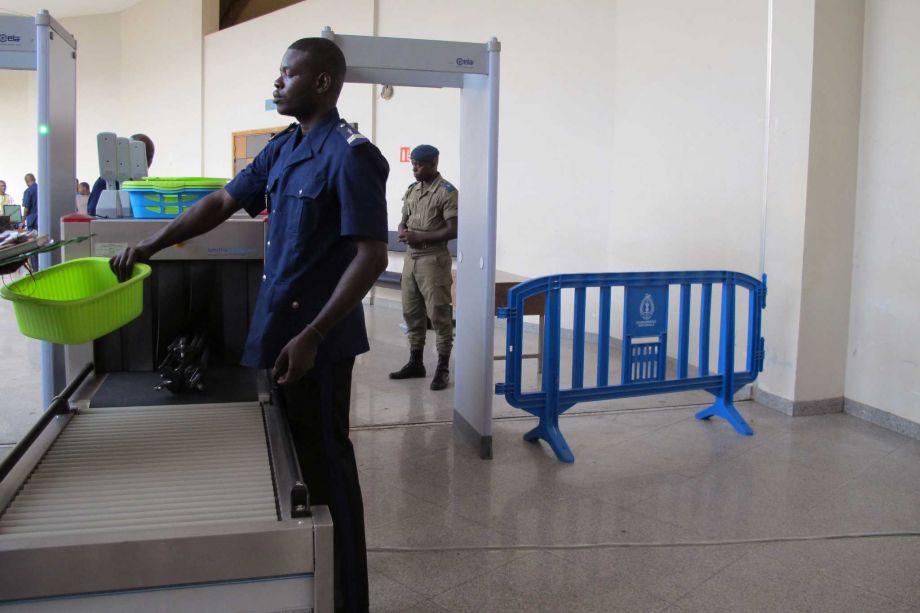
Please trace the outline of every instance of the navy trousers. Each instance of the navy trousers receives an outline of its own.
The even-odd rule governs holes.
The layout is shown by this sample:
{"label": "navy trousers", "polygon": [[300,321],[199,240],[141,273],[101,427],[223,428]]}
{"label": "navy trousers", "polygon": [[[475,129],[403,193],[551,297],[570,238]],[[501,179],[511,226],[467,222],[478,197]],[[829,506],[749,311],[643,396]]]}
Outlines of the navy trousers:
{"label": "navy trousers", "polygon": [[353,447],[349,437],[349,417],[351,384],[354,357],[333,364],[316,366],[300,382],[278,387],[279,397],[288,420],[301,472],[308,489],[311,505],[329,505],[334,526],[336,606],[350,612],[368,611],[369,605],[366,546],[362,497]]}

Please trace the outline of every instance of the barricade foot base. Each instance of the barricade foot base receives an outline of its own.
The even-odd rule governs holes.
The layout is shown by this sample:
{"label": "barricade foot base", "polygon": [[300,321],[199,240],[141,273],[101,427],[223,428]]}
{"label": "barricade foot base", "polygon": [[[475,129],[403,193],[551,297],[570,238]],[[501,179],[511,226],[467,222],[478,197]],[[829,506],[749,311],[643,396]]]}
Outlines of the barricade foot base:
{"label": "barricade foot base", "polygon": [[711,417],[720,417],[726,420],[740,434],[749,436],[753,434],[753,430],[737,410],[731,402],[727,403],[719,397],[713,405],[696,413],[695,417],[699,420],[705,420]]}
{"label": "barricade foot base", "polygon": [[563,462],[570,463],[574,462],[574,457],[558,427],[550,426],[545,426],[541,424],[523,435],[524,440],[530,442],[535,442],[542,439],[549,445],[559,460]]}

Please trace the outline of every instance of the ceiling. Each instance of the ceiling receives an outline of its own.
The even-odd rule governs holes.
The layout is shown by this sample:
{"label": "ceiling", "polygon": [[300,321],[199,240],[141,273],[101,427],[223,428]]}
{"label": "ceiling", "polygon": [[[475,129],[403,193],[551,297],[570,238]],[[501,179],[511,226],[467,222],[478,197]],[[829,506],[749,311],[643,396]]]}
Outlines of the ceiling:
{"label": "ceiling", "polygon": [[59,18],[118,12],[137,4],[140,0],[0,0],[0,14],[20,14],[34,17],[41,9],[48,9],[52,17]]}

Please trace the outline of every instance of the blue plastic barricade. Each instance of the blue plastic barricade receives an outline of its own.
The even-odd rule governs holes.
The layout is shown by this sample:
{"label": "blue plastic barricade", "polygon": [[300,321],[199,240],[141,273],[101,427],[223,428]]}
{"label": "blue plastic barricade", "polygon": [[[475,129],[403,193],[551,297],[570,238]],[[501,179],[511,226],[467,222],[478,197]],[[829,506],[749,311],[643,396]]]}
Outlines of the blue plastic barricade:
{"label": "blue plastic barricade", "polygon": [[[523,436],[528,441],[545,440],[561,461],[572,462],[574,457],[559,429],[559,416],[577,403],[690,390],[706,390],[716,397],[714,404],[696,414],[697,419],[723,417],[741,434],[750,435],[754,432],[733,405],[733,395],[741,387],[754,381],[763,368],[764,340],[761,336],[761,314],[766,305],[766,275],[759,281],[745,274],[729,271],[604,273],[555,275],[530,280],[509,289],[507,308],[499,309],[499,317],[507,319],[506,364],[505,382],[496,385],[496,393],[505,396],[509,404],[539,417],[539,425]],[[522,391],[523,316],[525,300],[545,293],[546,315],[544,334],[542,383],[540,391]],[[599,302],[596,386],[586,386],[584,379],[586,312],[586,292],[587,288],[599,288]],[[574,290],[571,388],[560,387],[561,311],[561,292],[564,288]],[[609,383],[611,295],[612,287],[623,287],[623,333],[619,384]],[[748,289],[747,348],[745,370],[735,371],[736,286]],[[671,286],[679,286],[679,311],[676,377],[667,378],[668,300]],[[721,320],[718,373],[709,373],[710,314],[713,285],[721,285]],[[700,302],[698,356],[695,376],[688,371],[691,315],[691,288],[699,285]]]}

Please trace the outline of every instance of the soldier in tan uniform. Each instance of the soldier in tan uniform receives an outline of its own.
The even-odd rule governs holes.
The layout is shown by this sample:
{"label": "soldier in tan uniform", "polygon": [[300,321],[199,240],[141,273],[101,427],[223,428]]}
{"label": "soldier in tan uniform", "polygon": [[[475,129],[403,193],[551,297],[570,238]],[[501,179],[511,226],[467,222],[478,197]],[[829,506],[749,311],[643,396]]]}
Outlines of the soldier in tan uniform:
{"label": "soldier in tan uniform", "polygon": [[408,245],[402,276],[402,301],[404,318],[408,328],[410,359],[400,370],[390,374],[390,379],[406,379],[426,376],[423,358],[428,318],[435,330],[438,362],[435,374],[430,386],[433,391],[447,388],[449,372],[449,361],[453,340],[453,321],[451,301],[452,261],[446,244],[457,236],[458,190],[438,173],[439,150],[429,145],[420,145],[411,152],[410,157],[416,182],[410,185],[403,198],[402,218],[398,228],[400,241]]}

